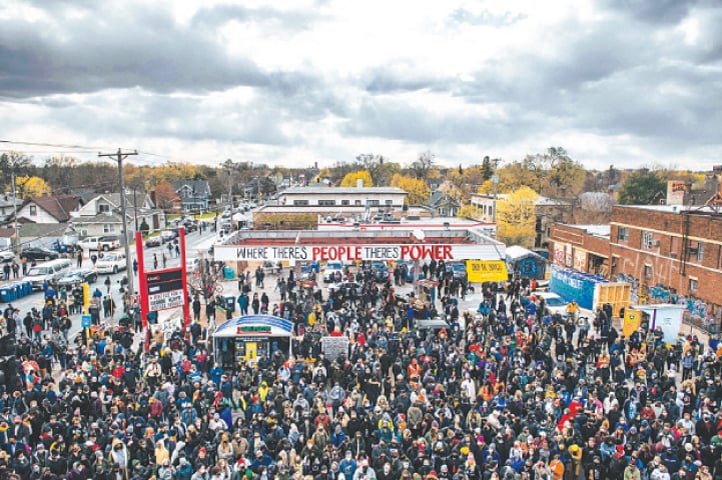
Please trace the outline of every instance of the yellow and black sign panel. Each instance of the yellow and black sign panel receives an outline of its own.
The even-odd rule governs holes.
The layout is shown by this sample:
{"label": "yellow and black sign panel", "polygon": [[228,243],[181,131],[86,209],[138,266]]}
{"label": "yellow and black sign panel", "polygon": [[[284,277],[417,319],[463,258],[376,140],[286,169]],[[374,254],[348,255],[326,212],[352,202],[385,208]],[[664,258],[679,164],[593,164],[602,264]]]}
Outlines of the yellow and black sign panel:
{"label": "yellow and black sign panel", "polygon": [[468,260],[466,263],[466,267],[468,275],[468,281],[471,283],[495,282],[502,281],[506,281],[508,278],[508,274],[505,262],[500,260],[496,261],[490,261]]}

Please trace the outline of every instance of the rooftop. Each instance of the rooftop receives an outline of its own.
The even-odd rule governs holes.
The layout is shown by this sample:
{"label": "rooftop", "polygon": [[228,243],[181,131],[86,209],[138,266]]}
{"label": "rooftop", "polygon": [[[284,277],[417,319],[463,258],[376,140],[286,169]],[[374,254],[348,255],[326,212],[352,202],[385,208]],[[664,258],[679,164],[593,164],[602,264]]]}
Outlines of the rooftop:
{"label": "rooftop", "polygon": [[295,186],[297,187],[292,187],[282,192],[281,195],[308,194],[390,194],[407,195],[406,191],[400,188],[392,187],[340,187],[318,186]]}

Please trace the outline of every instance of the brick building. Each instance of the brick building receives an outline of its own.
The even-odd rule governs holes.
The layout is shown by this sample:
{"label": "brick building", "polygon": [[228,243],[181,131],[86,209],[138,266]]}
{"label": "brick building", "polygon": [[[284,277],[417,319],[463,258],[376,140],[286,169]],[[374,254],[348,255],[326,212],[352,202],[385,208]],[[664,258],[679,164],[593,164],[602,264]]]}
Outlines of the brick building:
{"label": "brick building", "polygon": [[599,274],[613,281],[629,281],[635,286],[639,300],[654,303],[674,301],[687,304],[689,312],[710,323],[719,324],[722,317],[722,215],[719,208],[709,207],[662,206],[614,206],[607,236],[601,235],[602,226],[555,225],[551,230],[550,256],[555,263],[586,272]]}
{"label": "brick building", "polygon": [[722,216],[709,207],[647,206],[615,206],[613,209],[610,236],[611,276],[628,275],[650,288],[650,296],[669,294],[699,300],[697,309],[719,319],[722,306],[722,289],[718,288],[722,280]]}

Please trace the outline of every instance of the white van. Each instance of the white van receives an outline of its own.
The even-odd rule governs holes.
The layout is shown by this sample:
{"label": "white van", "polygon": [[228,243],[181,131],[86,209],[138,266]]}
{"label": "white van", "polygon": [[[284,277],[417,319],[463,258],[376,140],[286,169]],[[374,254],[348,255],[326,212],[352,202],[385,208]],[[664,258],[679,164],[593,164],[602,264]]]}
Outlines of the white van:
{"label": "white van", "polygon": [[58,259],[47,262],[41,263],[29,269],[27,274],[23,279],[31,282],[33,290],[42,290],[45,283],[57,280],[64,276],[72,263],[70,259]]}
{"label": "white van", "polygon": [[95,268],[98,273],[118,273],[118,271],[123,270],[127,268],[126,257],[124,252],[111,252],[103,255],[103,257],[96,262]]}

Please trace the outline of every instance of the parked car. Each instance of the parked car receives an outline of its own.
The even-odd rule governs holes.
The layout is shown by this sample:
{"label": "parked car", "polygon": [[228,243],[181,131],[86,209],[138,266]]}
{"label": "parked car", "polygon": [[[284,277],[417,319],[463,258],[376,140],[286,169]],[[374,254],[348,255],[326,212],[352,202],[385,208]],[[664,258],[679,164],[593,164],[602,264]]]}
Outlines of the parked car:
{"label": "parked car", "polygon": [[100,240],[99,245],[99,249],[103,251],[110,251],[120,247],[120,238],[113,236],[103,236]]}
{"label": "parked car", "polygon": [[178,237],[178,235],[177,231],[171,230],[165,230],[161,232],[160,237],[162,242],[165,243],[173,240]]}
{"label": "parked car", "polygon": [[92,284],[97,281],[98,274],[96,271],[87,269],[75,269],[77,270],[72,270],[63,277],[58,280],[58,286],[72,287],[85,282]]}
{"label": "parked car", "polygon": [[4,250],[0,251],[0,262],[11,262],[13,261],[15,257],[14,253],[10,250]]}
{"label": "parked car", "polygon": [[162,241],[160,236],[155,236],[157,237],[152,237],[146,240],[145,245],[146,249],[147,248],[157,247],[162,245]]}
{"label": "parked car", "polygon": [[199,269],[199,260],[198,258],[188,257],[185,262],[185,266],[187,274],[188,273],[192,273]]}
{"label": "parked car", "polygon": [[534,294],[539,297],[544,299],[546,310],[547,308],[552,315],[556,314],[565,315],[568,304],[565,300],[558,295],[550,292],[539,292]]}
{"label": "parked car", "polygon": [[338,277],[337,273],[340,273],[341,277],[343,276],[343,266],[341,262],[327,262],[323,271],[323,281],[326,283],[333,283],[337,282]]}
{"label": "parked car", "polygon": [[448,263],[446,267],[447,272],[451,272],[454,279],[466,282],[468,279],[468,274],[465,263]]}
{"label": "parked car", "polygon": [[23,250],[20,255],[20,258],[25,258],[28,260],[37,260],[46,261],[60,258],[59,257],[59,253],[49,249],[42,247],[30,247]]}
{"label": "parked car", "polygon": [[95,236],[93,237],[88,237],[82,240],[78,244],[80,248],[92,251],[110,251],[120,247],[120,241],[118,237],[112,236]]}
{"label": "parked car", "polygon": [[371,274],[373,280],[379,283],[386,282],[389,278],[389,271],[386,262],[380,262],[367,263],[364,267],[364,271]]}
{"label": "parked car", "polygon": [[97,261],[95,266],[98,273],[118,273],[118,271],[123,270],[127,268],[126,257],[124,252],[112,252],[105,254],[102,258]]}
{"label": "parked car", "polygon": [[33,290],[42,290],[45,284],[52,281],[57,280],[63,277],[71,265],[71,260],[67,259],[57,259],[41,263],[29,269],[24,279],[25,280],[31,282]]}
{"label": "parked car", "polygon": [[187,233],[193,232],[198,230],[198,224],[194,221],[190,219],[186,219],[182,224],[182,225]]}

